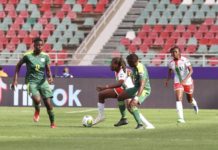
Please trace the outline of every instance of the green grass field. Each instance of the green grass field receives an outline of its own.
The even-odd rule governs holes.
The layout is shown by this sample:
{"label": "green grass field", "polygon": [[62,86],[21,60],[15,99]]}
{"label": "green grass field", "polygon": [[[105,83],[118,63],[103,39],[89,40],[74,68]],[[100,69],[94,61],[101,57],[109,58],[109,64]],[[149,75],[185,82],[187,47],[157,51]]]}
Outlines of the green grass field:
{"label": "green grass field", "polygon": [[53,150],[67,150],[72,149],[77,150],[81,150],[85,149],[90,150],[111,150],[115,149],[124,150],[136,150],[140,149],[153,150],[218,150],[218,110],[200,110],[199,115],[195,115],[192,110],[185,110],[186,124],[181,125],[176,123],[176,113],[174,109],[152,109],[142,110],[142,113],[156,126],[156,130],[134,130],[135,122],[132,117],[133,116],[128,115],[129,120],[129,124],[125,126],[117,128],[113,127],[113,125],[119,118],[119,113],[117,109],[107,109],[106,111],[107,119],[97,126],[90,128],[82,127],[81,122],[83,115],[89,115],[96,116],[97,110],[93,108],[55,108],[57,128],[55,129],[50,129],[47,115],[44,107],[41,111],[41,115],[40,122],[36,123],[32,122],[33,108],[0,107],[0,150],[25,150],[23,149],[31,150],[42,150],[46,149]]}

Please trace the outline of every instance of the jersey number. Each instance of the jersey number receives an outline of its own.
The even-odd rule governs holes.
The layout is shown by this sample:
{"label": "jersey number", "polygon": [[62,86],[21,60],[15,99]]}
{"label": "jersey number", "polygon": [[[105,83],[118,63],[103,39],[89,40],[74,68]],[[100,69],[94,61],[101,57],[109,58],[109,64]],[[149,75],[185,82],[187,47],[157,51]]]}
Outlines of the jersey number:
{"label": "jersey number", "polygon": [[36,64],[35,66],[35,70],[38,71],[40,70],[40,65]]}

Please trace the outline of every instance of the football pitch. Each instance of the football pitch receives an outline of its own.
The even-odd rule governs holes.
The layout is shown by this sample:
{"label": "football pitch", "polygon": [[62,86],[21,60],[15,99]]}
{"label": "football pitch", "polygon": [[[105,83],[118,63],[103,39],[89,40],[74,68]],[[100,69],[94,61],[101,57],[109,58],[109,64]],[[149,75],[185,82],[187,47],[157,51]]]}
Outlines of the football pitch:
{"label": "football pitch", "polygon": [[199,115],[194,115],[193,110],[187,109],[183,112],[185,113],[186,124],[176,124],[176,113],[175,109],[143,109],[142,112],[155,126],[156,130],[135,130],[134,128],[136,124],[132,116],[128,114],[129,124],[122,127],[113,127],[113,124],[119,120],[119,113],[118,109],[106,109],[106,120],[98,125],[90,128],[86,128],[81,125],[81,121],[84,115],[89,115],[96,116],[98,111],[94,108],[55,108],[56,122],[57,126],[56,130],[49,127],[49,123],[45,108],[42,108],[40,122],[36,123],[32,122],[33,108],[7,107],[0,107],[0,149],[3,150],[53,150],[98,150],[134,150],[142,149],[145,150],[210,150],[218,150],[218,110],[200,110]]}

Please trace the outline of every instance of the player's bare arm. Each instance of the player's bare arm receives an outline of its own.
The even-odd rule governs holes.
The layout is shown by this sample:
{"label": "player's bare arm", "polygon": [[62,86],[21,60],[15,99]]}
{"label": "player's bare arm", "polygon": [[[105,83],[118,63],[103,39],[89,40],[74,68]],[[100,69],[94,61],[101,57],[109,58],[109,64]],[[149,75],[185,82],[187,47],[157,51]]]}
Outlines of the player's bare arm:
{"label": "player's bare arm", "polygon": [[23,63],[23,59],[22,59],[17,63],[14,76],[13,82],[11,86],[11,89],[14,90],[17,85],[17,81],[19,72],[21,67],[24,62]]}
{"label": "player's bare arm", "polygon": [[45,67],[46,69],[46,73],[48,80],[48,81],[50,85],[53,81],[53,78],[51,72],[50,65],[48,63]]}
{"label": "player's bare arm", "polygon": [[165,87],[169,86],[168,85],[169,80],[171,79],[172,73],[172,69],[168,69],[168,74],[167,78],[165,82]]}
{"label": "player's bare arm", "polygon": [[98,86],[96,89],[97,91],[101,91],[107,89],[117,88],[122,86],[124,82],[124,80],[119,80],[118,82],[113,84],[104,86],[105,87]]}
{"label": "player's bare arm", "polygon": [[182,84],[185,84],[187,80],[191,77],[193,73],[193,69],[192,66],[188,66],[189,73],[188,74],[182,82]]}

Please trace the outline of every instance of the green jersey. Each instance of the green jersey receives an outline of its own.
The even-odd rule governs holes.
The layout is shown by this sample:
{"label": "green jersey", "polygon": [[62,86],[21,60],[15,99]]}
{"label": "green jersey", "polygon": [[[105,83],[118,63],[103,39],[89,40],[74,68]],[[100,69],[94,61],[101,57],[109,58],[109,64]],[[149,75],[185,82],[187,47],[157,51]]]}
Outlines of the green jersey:
{"label": "green jersey", "polygon": [[50,64],[50,59],[47,53],[42,52],[38,55],[36,56],[33,51],[28,51],[30,52],[25,53],[23,57],[23,62],[26,63],[27,72],[26,73],[26,79],[25,77],[26,83],[34,83],[38,84],[44,82],[45,80],[45,66],[48,64]]}
{"label": "green jersey", "polygon": [[149,76],[146,68],[142,63],[138,63],[138,66],[137,64],[136,68],[133,69],[132,76],[133,81],[136,88],[139,88],[140,84],[141,79],[142,80],[146,80],[144,81],[146,82],[144,88],[146,91],[146,92],[150,93],[151,91],[150,83],[149,78]]}

